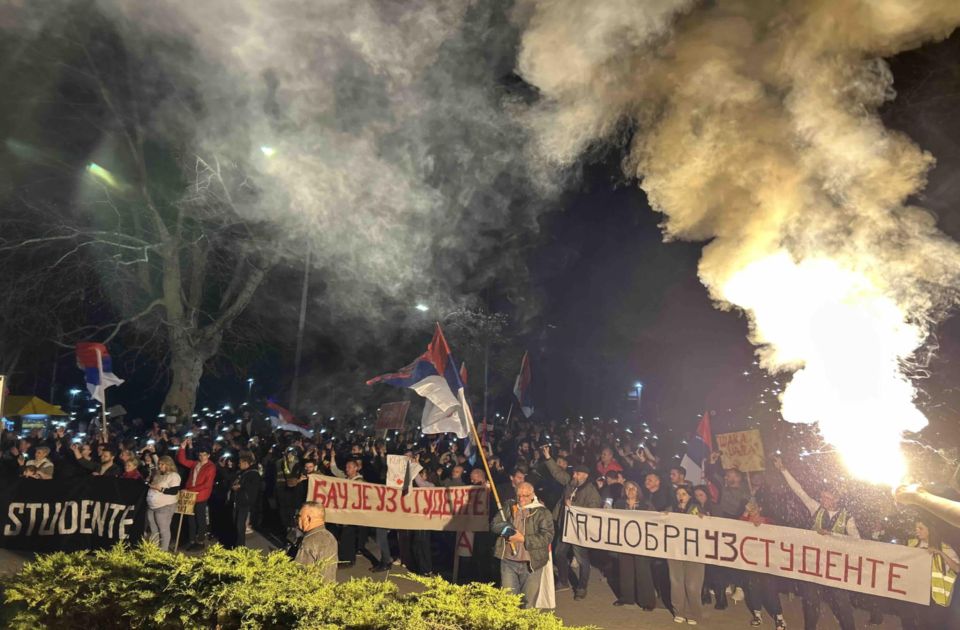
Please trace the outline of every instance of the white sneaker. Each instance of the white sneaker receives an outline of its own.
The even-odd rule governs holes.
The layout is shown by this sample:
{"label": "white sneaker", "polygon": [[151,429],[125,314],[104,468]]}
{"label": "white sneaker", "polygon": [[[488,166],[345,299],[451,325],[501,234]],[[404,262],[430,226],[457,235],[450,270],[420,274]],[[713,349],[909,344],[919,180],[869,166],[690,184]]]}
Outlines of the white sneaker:
{"label": "white sneaker", "polygon": [[685,622],[689,625],[698,625],[698,623],[696,620],[692,619],[689,619]]}
{"label": "white sneaker", "polygon": [[686,619],[680,616],[675,616],[674,618],[674,622],[677,623],[681,623],[681,624],[686,622]]}
{"label": "white sneaker", "polygon": [[741,601],[745,599],[744,591],[740,587],[736,587],[732,593],[731,598],[735,603],[739,603]]}

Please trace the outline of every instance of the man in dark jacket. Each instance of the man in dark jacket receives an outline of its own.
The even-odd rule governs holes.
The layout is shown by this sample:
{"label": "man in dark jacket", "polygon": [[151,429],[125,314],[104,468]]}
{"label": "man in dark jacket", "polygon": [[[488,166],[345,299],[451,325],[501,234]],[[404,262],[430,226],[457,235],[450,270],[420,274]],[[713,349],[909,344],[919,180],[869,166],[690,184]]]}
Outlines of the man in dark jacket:
{"label": "man in dark jacket", "polygon": [[254,455],[249,452],[242,452],[239,458],[239,473],[231,488],[233,503],[233,521],[235,536],[235,547],[244,546],[248,516],[261,497],[262,482],[259,472],[253,467],[256,461]]}
{"label": "man in dark jacket", "polygon": [[495,546],[495,555],[501,559],[501,583],[504,588],[523,595],[525,609],[535,607],[539,592],[542,573],[549,559],[549,547],[554,535],[554,526],[552,517],[546,507],[536,499],[533,486],[525,482],[517,486],[517,499],[505,505],[506,521],[498,512],[492,522],[491,531],[499,536]]}
{"label": "man in dark jacket", "polygon": [[98,476],[118,478],[122,474],[123,470],[120,465],[116,462],[116,447],[108,444],[103,444],[98,447],[100,452],[99,457],[99,467],[91,474]]}
{"label": "man in dark jacket", "polygon": [[[562,500],[557,502],[553,512],[554,519],[558,522],[562,531],[565,519],[565,508],[571,506],[589,508],[601,508],[601,498],[594,484],[588,483],[590,471],[588,467],[581,465],[574,468],[574,472],[571,474],[562,469],[550,458],[550,446],[543,446],[544,463],[551,476],[558,482],[565,485]],[[561,541],[557,546],[555,557],[558,569],[558,591],[570,588],[570,563],[569,554],[571,550],[579,565],[579,575],[577,576],[574,593],[574,599],[582,599],[586,596],[591,567],[588,548],[569,544]]]}

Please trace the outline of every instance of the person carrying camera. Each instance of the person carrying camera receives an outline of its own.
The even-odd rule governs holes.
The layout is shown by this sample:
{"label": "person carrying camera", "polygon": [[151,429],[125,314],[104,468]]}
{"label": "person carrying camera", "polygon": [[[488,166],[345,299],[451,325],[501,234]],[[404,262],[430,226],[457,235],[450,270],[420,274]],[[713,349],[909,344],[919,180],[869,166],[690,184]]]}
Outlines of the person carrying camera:
{"label": "person carrying camera", "polygon": [[536,604],[540,589],[542,573],[549,560],[549,547],[554,535],[554,524],[548,509],[536,498],[533,486],[525,482],[517,487],[517,499],[505,505],[505,514],[498,512],[492,521],[491,531],[499,536],[495,545],[495,555],[501,559],[501,583],[503,587],[523,596],[524,608],[533,608]]}

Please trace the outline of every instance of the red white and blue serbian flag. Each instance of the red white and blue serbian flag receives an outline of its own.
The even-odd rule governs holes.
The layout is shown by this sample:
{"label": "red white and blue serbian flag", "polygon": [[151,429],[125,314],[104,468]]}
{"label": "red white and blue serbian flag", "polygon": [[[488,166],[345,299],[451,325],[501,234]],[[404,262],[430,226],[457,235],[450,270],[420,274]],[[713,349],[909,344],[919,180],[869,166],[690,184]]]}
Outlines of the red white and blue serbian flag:
{"label": "red white and blue serbian flag", "polygon": [[424,434],[455,433],[459,439],[469,436],[473,420],[465,394],[465,388],[447,342],[438,323],[433,338],[427,348],[426,352],[409,365],[396,372],[376,377],[367,381],[367,385],[382,383],[402,388],[410,388],[426,399],[420,427]]}
{"label": "red white and blue serbian flag", "polygon": [[686,471],[686,480],[695,485],[707,484],[707,480],[704,469],[704,462],[708,459],[713,450],[712,435],[710,412],[706,411],[698,424],[696,432],[688,443],[687,450],[681,461],[681,465]]}
{"label": "red white and blue serbian flag", "polygon": [[515,381],[514,394],[520,404],[520,407],[525,417],[528,418],[535,412],[530,390],[531,389],[532,375],[530,364],[527,351],[522,358],[520,370]]}
{"label": "red white and blue serbian flag", "polygon": [[295,423],[295,417],[293,413],[279,404],[275,398],[271,397],[266,401],[267,416],[271,418],[276,418],[281,423],[286,424]]}
{"label": "red white and blue serbian flag", "polygon": [[93,342],[81,342],[76,344],[76,354],[78,367],[84,371],[88,389],[92,398],[105,405],[105,390],[109,387],[121,384],[125,381],[112,373],[112,360],[104,344]]}

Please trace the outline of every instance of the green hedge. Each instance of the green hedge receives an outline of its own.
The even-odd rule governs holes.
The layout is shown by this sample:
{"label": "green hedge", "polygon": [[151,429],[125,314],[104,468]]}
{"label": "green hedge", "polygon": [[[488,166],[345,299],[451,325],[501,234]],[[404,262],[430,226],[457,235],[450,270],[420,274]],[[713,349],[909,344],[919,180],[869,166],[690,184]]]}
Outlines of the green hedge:
{"label": "green hedge", "polygon": [[368,629],[554,630],[566,627],[554,615],[519,608],[519,597],[485,584],[453,585],[440,578],[396,576],[422,583],[413,593],[401,594],[394,582],[358,578],[336,584],[323,581],[319,567],[303,567],[279,552],[268,555],[245,548],[229,550],[216,546],[200,557],[168,553],[149,543],[134,547],[119,546],[105,551],[48,554],[24,566],[18,574],[3,579],[6,603],[14,613],[6,621],[12,628],[36,628],[101,630],[134,628],[153,629],[182,628],[287,628],[309,630],[349,628]]}

